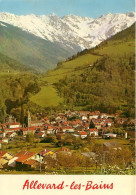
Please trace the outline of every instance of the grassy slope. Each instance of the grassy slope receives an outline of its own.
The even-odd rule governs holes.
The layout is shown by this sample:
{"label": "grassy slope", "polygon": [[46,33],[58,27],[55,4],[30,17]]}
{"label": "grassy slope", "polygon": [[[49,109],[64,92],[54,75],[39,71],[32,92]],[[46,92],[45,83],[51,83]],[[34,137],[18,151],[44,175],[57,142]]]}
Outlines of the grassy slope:
{"label": "grassy slope", "polygon": [[[129,54],[134,54],[134,26],[131,27],[121,32],[114,36],[110,39],[102,43],[97,47],[93,49],[87,50],[85,54],[83,51],[80,55],[82,56],[78,56],[74,59],[66,62],[63,62],[61,66],[47,73],[43,80],[49,83],[57,83],[58,81],[66,76],[69,77],[73,75],[73,74],[77,74],[77,75],[81,74],[84,70],[90,64],[92,64],[97,60],[101,58],[100,54],[101,55],[107,55],[117,58],[115,57],[123,56]],[[37,95],[32,97],[31,100],[32,101],[36,103],[36,99],[38,96],[38,100],[37,102],[40,106],[45,107],[45,104],[49,106],[51,103],[52,105],[57,97],[58,100],[58,95],[56,91],[56,93],[52,93],[52,92],[53,91],[49,90],[49,86],[47,87],[48,93],[43,92],[47,90],[45,85]],[[44,102],[45,98],[47,100],[46,103]],[[52,98],[48,101],[48,97]]]}
{"label": "grassy slope", "polygon": [[30,100],[35,103],[41,106],[45,107],[56,106],[60,103],[63,102],[63,98],[59,97],[58,93],[57,92],[53,86],[51,85],[47,85],[49,86],[44,86],[39,93],[34,96],[32,96],[32,98]]}
{"label": "grassy slope", "polygon": [[88,64],[92,64],[100,57],[98,56],[88,54],[84,56],[82,56],[74,60],[70,61],[64,63],[61,68],[58,68],[52,71],[48,71],[50,72],[42,79],[45,81],[49,83],[49,85],[47,86],[42,87],[41,91],[30,99],[33,102],[43,107],[56,106],[60,104],[58,103],[63,103],[63,98],[59,97],[57,90],[51,85],[55,83],[66,76],[70,76],[74,73],[79,74],[81,74],[83,70],[87,67],[88,67]]}
{"label": "grassy slope", "polygon": [[56,70],[51,71],[50,70],[46,76],[45,75],[44,81],[46,81],[50,83],[55,83],[59,81],[61,79],[65,77],[63,76],[69,76],[76,72],[77,74],[81,72],[83,72],[81,71],[85,69],[84,68],[88,67],[89,64],[93,64],[99,57],[100,56],[90,55],[92,54],[87,54],[83,56],[80,56],[80,57],[70,61],[68,61],[62,64],[63,65],[59,68],[54,69]]}

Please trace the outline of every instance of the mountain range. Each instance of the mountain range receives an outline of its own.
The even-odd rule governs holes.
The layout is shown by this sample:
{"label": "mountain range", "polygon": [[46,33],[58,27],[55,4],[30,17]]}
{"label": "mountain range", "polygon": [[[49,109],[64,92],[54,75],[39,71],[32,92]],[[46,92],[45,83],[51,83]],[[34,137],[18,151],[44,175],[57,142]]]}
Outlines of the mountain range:
{"label": "mountain range", "polygon": [[[95,47],[98,44],[130,26],[134,23],[135,19],[135,13],[115,14],[111,14],[103,15],[95,19],[91,18],[72,15],[65,16],[61,18],[54,14],[47,16],[45,15],[37,16],[33,14],[29,15],[19,16],[9,13],[4,13],[0,13],[0,53],[8,58],[15,60],[18,65],[18,69],[22,70],[22,65],[26,66],[23,68],[27,69],[42,73],[47,71],[47,70],[55,68],[57,63],[64,60],[82,50]],[[7,64],[6,71],[9,70]],[[3,68],[0,70],[4,70]]]}
{"label": "mountain range", "polygon": [[41,39],[41,38],[22,30],[22,29],[6,23],[0,22],[0,53],[17,61],[29,68],[41,73],[53,68],[56,66],[57,62],[65,59],[72,55],[78,51],[80,51],[79,47],[73,44],[73,48],[70,49],[66,48],[61,44],[57,43],[53,43],[49,41]]}
{"label": "mountain range", "polygon": [[76,16],[74,15],[68,15],[61,18],[54,14],[48,15],[50,16],[44,15],[40,15],[38,16],[33,14],[29,15],[20,15],[20,16],[9,13],[2,12],[4,13],[0,13],[0,21],[2,21],[12,25],[18,27],[24,31],[31,33],[41,38],[51,42],[54,43],[56,42],[63,45],[63,47],[75,49],[73,45],[78,45],[82,50],[87,48],[91,48],[94,47],[103,41],[109,38],[119,32],[129,27],[134,23],[135,19],[135,13],[113,14],[110,13],[106,15],[103,15],[98,18],[92,19],[94,18]]}

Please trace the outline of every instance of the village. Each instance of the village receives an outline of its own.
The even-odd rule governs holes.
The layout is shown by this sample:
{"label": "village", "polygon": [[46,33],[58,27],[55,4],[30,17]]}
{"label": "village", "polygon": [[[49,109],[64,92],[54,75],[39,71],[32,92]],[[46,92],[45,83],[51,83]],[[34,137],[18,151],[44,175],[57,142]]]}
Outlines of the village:
{"label": "village", "polygon": [[[72,170],[75,171],[78,166],[79,173],[86,173],[93,170],[93,174],[104,172],[109,165],[118,164],[117,159],[123,156],[124,160],[122,164],[120,158],[119,166],[132,169],[132,165],[134,161],[132,153],[134,149],[128,150],[128,146],[133,148],[135,138],[134,121],[135,120],[121,117],[118,113],[113,114],[101,113],[98,111],[69,111],[71,110],[60,113],[54,113],[49,116],[46,114],[35,121],[32,120],[30,112],[28,110],[27,125],[21,124],[11,115],[8,116],[5,124],[0,124],[0,171],[30,171],[45,172],[43,173],[49,172],[53,173],[59,170],[57,173],[73,173]],[[128,152],[128,156],[124,153]],[[24,148],[25,145],[28,146]]]}

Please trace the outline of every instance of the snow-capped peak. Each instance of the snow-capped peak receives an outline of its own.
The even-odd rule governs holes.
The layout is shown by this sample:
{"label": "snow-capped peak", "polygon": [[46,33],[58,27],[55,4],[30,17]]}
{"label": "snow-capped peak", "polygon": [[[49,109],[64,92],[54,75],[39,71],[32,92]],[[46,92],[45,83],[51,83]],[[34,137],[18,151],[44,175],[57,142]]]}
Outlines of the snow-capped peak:
{"label": "snow-capped peak", "polygon": [[108,13],[107,15],[103,15],[98,18],[95,19],[87,17],[83,17],[72,15],[65,16],[61,18],[55,14],[54,13],[50,15],[42,15],[38,16],[33,14],[27,15],[22,15],[20,16],[5,12],[1,12],[3,13],[0,13],[0,21],[3,22],[16,26],[43,39],[48,40],[52,42],[58,42],[62,44],[64,44],[69,47],[73,44],[75,44],[81,47],[81,49],[89,48],[93,47],[97,45],[104,40],[121,31],[132,25],[135,21],[135,13],[115,14]]}

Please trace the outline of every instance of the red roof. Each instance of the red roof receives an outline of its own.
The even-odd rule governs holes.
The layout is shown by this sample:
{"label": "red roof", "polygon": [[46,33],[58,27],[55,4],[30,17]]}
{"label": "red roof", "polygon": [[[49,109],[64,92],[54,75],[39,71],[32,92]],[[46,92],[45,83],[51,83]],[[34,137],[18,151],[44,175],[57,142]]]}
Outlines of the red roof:
{"label": "red roof", "polygon": [[0,157],[4,156],[7,152],[5,151],[0,151]]}
{"label": "red roof", "polygon": [[78,119],[76,119],[77,124],[78,123],[80,123],[82,122]]}
{"label": "red roof", "polygon": [[51,151],[52,150],[46,149],[44,150],[39,152],[38,154],[43,155],[44,155]]}
{"label": "red roof", "polygon": [[19,157],[26,154],[28,152],[26,151],[21,151],[15,155],[15,157]]}
{"label": "red roof", "polygon": [[87,135],[87,133],[83,131],[79,132],[80,135]]}
{"label": "red roof", "polygon": [[53,127],[52,126],[48,126],[48,129],[53,129]]}
{"label": "red roof", "polygon": [[10,130],[14,131],[17,130],[15,131],[20,130],[20,127],[16,127],[18,128],[10,128]]}
{"label": "red roof", "polygon": [[45,134],[42,132],[40,132],[36,135],[40,135],[38,136]]}
{"label": "red roof", "polygon": [[29,160],[24,162],[24,164],[31,165],[32,165],[36,162],[38,162],[32,159]]}
{"label": "red roof", "polygon": [[95,128],[92,128],[88,130],[92,131],[90,132],[99,131]]}
{"label": "red roof", "polygon": [[63,126],[62,129],[74,129],[70,126]]}
{"label": "red roof", "polygon": [[5,135],[8,136],[9,136],[13,134],[15,132],[9,132]]}
{"label": "red roof", "polygon": [[21,151],[16,155],[14,156],[19,157],[16,161],[19,162],[23,162],[35,155],[37,153],[25,151]]}
{"label": "red roof", "polygon": [[19,125],[21,124],[17,122],[15,123],[10,123],[7,125]]}
{"label": "red roof", "polygon": [[36,127],[29,127],[28,130],[36,130]]}

